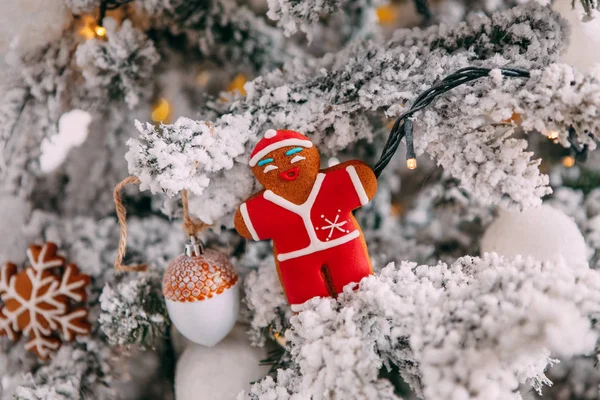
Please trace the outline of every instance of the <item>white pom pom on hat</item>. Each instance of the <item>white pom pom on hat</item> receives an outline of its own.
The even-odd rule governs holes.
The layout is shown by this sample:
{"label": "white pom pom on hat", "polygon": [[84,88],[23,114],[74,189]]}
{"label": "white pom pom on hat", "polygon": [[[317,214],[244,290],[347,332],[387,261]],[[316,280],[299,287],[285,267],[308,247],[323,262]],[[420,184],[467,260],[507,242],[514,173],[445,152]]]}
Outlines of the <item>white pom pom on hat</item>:
{"label": "white pom pom on hat", "polygon": [[275,137],[277,135],[277,131],[273,129],[270,129],[265,132],[264,137],[268,139]]}

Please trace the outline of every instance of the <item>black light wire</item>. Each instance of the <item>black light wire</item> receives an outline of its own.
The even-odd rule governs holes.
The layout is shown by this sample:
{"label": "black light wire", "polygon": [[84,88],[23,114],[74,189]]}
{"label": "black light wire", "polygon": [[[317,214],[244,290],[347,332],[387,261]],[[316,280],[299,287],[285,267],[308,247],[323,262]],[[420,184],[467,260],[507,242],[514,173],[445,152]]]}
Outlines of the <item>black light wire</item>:
{"label": "black light wire", "polygon": [[[387,141],[382,151],[380,158],[373,167],[376,177],[380,176],[383,170],[389,163],[393,157],[402,139],[406,137],[406,145],[407,149],[406,156],[407,160],[416,159],[413,142],[413,126],[411,116],[429,105],[438,97],[456,87],[489,75],[492,70],[491,68],[475,67],[465,67],[447,76],[438,83],[434,85],[419,95],[414,101],[410,109],[399,116],[396,120],[391,130]],[[499,68],[503,76],[507,77],[524,78],[529,78],[530,74],[528,71],[515,68]]]}
{"label": "black light wire", "polygon": [[430,21],[432,17],[432,14],[428,4],[428,0],[414,0],[414,4],[417,12],[423,17],[425,21]]}
{"label": "black light wire", "polygon": [[134,0],[102,0],[100,5],[98,18],[97,25],[103,27],[102,22],[106,14],[106,11],[110,10],[114,10],[123,5],[133,1]]}

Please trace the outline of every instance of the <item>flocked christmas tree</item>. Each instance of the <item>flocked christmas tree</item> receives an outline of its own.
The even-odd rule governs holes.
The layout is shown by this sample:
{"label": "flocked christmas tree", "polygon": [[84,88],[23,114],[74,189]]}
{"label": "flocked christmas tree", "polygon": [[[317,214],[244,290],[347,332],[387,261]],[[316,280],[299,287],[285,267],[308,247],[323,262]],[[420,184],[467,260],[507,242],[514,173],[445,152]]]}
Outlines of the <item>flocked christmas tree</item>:
{"label": "flocked christmas tree", "polygon": [[[243,399],[518,399],[523,398],[600,399],[600,341],[600,159],[595,150],[600,134],[600,66],[600,5],[597,1],[377,0],[302,1],[156,0],[63,0],[51,2],[29,0],[13,4],[3,23],[0,123],[0,264],[14,263],[2,268],[1,334],[0,375],[1,398],[34,399],[238,398]],[[318,297],[291,308],[279,280],[270,242],[247,241],[234,230],[234,216],[241,203],[261,188],[248,165],[254,148],[269,129],[288,129],[302,133],[320,150],[322,168],[356,158],[379,168],[377,195],[354,214],[363,231],[374,272],[335,297]],[[161,287],[164,270],[181,252],[187,239],[181,220],[209,225],[199,235],[207,247],[224,253],[240,275],[241,302],[238,323],[230,335],[213,349],[186,342],[172,325]],[[37,271],[39,282],[58,282],[35,290],[11,288],[11,277],[18,271],[37,270],[27,246],[55,242],[59,253],[91,279],[86,296],[34,302],[54,316],[85,308],[91,332],[64,336],[54,323],[40,319],[40,328],[60,344],[45,361],[26,349],[28,325],[11,314],[11,299],[63,290],[59,283],[72,268],[59,265],[60,273]],[[125,272],[113,269],[121,235],[113,200],[113,187],[129,175],[138,185],[122,191],[127,213],[126,264],[147,264],[148,268]],[[379,162],[383,150],[391,150],[388,164]],[[391,138],[406,137],[395,151]]]}

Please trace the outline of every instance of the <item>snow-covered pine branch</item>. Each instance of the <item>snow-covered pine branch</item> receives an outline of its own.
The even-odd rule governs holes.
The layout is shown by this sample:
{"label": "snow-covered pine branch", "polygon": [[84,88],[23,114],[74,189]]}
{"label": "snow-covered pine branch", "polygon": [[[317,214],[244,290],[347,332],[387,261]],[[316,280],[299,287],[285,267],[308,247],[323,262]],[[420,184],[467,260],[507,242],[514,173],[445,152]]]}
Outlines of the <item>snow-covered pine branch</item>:
{"label": "snow-covered pine branch", "polygon": [[[143,188],[175,194],[177,190],[188,189],[201,198],[202,209],[194,208],[195,214],[206,222],[212,222],[232,212],[237,204],[252,192],[254,179],[246,165],[249,151],[267,128],[280,127],[295,129],[308,135],[325,154],[335,153],[358,139],[372,139],[375,132],[382,132],[383,119],[396,117],[416,95],[446,75],[462,67],[473,65],[492,67],[510,66],[533,70],[530,80],[488,78],[454,91],[415,116],[415,142],[419,153],[426,151],[482,202],[494,204],[506,197],[519,206],[538,204],[542,195],[548,193],[547,178],[538,171],[537,164],[525,150],[526,141],[509,138],[512,127],[505,121],[515,112],[524,113],[524,128],[566,130],[571,123],[579,127],[579,140],[590,142],[583,129],[594,130],[598,125],[597,77],[578,74],[566,66],[554,66],[566,38],[566,30],[559,16],[546,7],[528,4],[495,15],[491,18],[477,16],[454,27],[442,25],[423,30],[401,30],[388,42],[358,42],[333,55],[326,56],[319,60],[288,64],[284,71],[275,71],[258,78],[246,85],[247,97],[230,105],[230,113],[214,121],[213,141],[224,143],[227,139],[222,132],[237,130],[235,151],[213,160],[205,160],[208,149],[194,148],[195,143],[204,143],[207,131],[199,129],[190,132],[191,121],[183,120],[179,124],[161,127],[170,134],[153,133],[143,127],[141,140],[131,140],[128,158],[130,172],[141,178]],[[561,113],[561,119],[546,120],[551,113]],[[556,102],[551,108],[547,107],[551,99]],[[577,109],[583,106],[587,109],[584,114]]]}
{"label": "snow-covered pine branch", "polygon": [[100,5],[101,0],[64,0],[66,6],[75,14],[90,13],[97,9]]}
{"label": "snow-covered pine branch", "polygon": [[504,0],[500,1],[490,0],[452,0],[442,2],[436,7],[430,7],[432,10],[432,19],[435,21],[439,21],[445,23],[453,23],[465,20],[467,15],[478,13],[490,16],[494,13],[503,10],[514,7],[524,2],[517,0]]}
{"label": "snow-covered pine branch", "polygon": [[282,38],[278,29],[268,26],[265,21],[245,6],[224,0],[156,0],[158,1],[136,3],[151,19],[152,25],[157,29],[166,31],[173,35],[185,37],[187,45],[198,51],[201,58],[219,63],[224,66],[235,65],[238,73],[240,70],[253,74],[263,72],[279,67],[293,55],[298,55],[293,44],[287,42]]}
{"label": "snow-covered pine branch", "polygon": [[600,309],[600,274],[584,265],[575,267],[561,261],[543,263],[523,258],[505,259],[494,254],[486,254],[482,258],[464,257],[449,265],[442,263],[432,266],[404,262],[397,266],[390,264],[377,275],[363,279],[355,292],[350,287],[337,299],[314,299],[302,305],[291,321],[291,328],[286,335],[295,367],[280,371],[277,384],[269,377],[254,386],[246,398],[282,398],[294,392],[298,398],[326,399],[332,396],[346,399],[387,398],[388,388],[374,371],[389,363],[398,366],[402,376],[416,392],[427,398],[519,399],[519,385],[531,386],[538,391],[548,381],[543,372],[553,363],[551,356],[568,356],[592,353],[598,336],[591,326],[590,320]]}
{"label": "snow-covered pine branch", "polygon": [[114,346],[124,346],[129,347],[136,344],[146,347],[152,347],[157,340],[164,338],[170,326],[170,322],[168,318],[161,287],[162,279],[161,274],[156,271],[151,271],[126,282],[120,283],[114,288],[109,283],[105,286],[99,299],[102,312],[98,319],[101,328],[110,344]]}
{"label": "snow-covered pine branch", "polygon": [[143,99],[149,98],[154,86],[148,84],[160,57],[153,44],[143,32],[138,29],[134,28],[130,20],[123,21],[119,28],[116,21],[107,17],[104,22],[107,40],[89,40],[79,45],[76,52],[76,61],[85,81],[85,88],[105,101],[122,100],[131,108],[135,107]]}
{"label": "snow-covered pine branch", "polygon": [[[393,216],[390,211],[392,201],[389,197],[388,179],[380,179],[377,197],[361,212],[356,214],[369,245],[369,251],[376,274],[392,260],[409,260],[423,264],[435,264],[440,260],[449,263],[466,254],[476,254],[479,250],[479,243],[483,230],[493,219],[491,207],[482,206],[471,200],[465,191],[459,189],[457,181],[443,174],[441,178],[431,177],[432,183],[423,188],[421,183],[415,199],[411,200],[412,206],[400,216]],[[244,257],[234,261],[235,267],[248,266],[253,270],[244,277],[245,300],[251,313],[249,317],[251,338],[256,345],[263,345],[272,332],[281,332],[289,327],[289,318],[293,314],[283,292],[273,260],[270,245],[265,242],[247,242]],[[415,172],[427,175],[432,175],[423,165]],[[578,203],[572,206],[573,210],[583,208]]]}
{"label": "snow-covered pine branch", "polygon": [[600,133],[600,71],[585,76],[566,64],[552,64],[546,68],[532,71],[530,79],[523,81],[509,79],[480,81],[469,89],[461,88],[445,96],[429,109],[416,116],[415,130],[417,153],[425,151],[447,171],[460,180],[462,186],[483,204],[496,204],[505,196],[510,202],[524,207],[542,204],[540,198],[550,192],[547,176],[540,173],[538,167],[541,160],[531,160],[532,153],[526,151],[527,141],[510,137],[514,127],[506,122],[516,113],[522,116],[522,128],[526,131],[539,131],[546,135],[553,131],[558,132],[558,140],[566,147],[570,146],[567,139],[569,126],[576,128],[578,143],[588,145],[591,150],[597,146],[588,133]]}
{"label": "snow-covered pine branch", "polygon": [[130,107],[148,99],[152,90],[151,73],[158,60],[158,55],[153,45],[141,31],[132,27],[130,22],[124,21],[119,30],[111,19],[106,19],[107,41],[91,40],[85,42],[76,33],[76,26],[73,24],[67,28],[62,37],[34,51],[23,54],[16,52],[7,56],[10,68],[11,88],[0,104],[0,147],[2,154],[0,166],[4,169],[0,179],[4,191],[17,194],[22,197],[29,197],[41,172],[39,163],[41,142],[58,134],[58,121],[64,113],[77,109],[98,113],[103,121],[110,120],[106,114],[109,109],[112,117],[124,113],[117,107],[113,108],[114,103],[121,104],[125,100]]}
{"label": "snow-covered pine branch", "polygon": [[250,321],[251,328],[249,332],[251,339],[255,345],[263,346],[266,340],[265,331],[271,330],[273,332],[284,332],[289,326],[289,321],[293,313],[286,298],[280,283],[277,271],[271,258],[269,256],[258,269],[249,273],[244,279],[244,285],[246,297],[244,301],[251,312]]}
{"label": "snow-covered pine branch", "polygon": [[[314,0],[301,2],[286,0],[267,0],[269,9],[267,15],[270,19],[277,21],[277,25],[283,29],[287,37],[299,31],[306,33],[308,40],[312,40],[316,37],[321,40],[320,32],[328,27],[319,25],[331,25],[336,27],[337,35],[347,40],[358,35],[364,36],[377,26],[374,22],[377,18],[375,12],[376,7],[385,3],[385,0],[363,0],[359,1],[339,0]],[[326,36],[321,39],[328,39]]]}
{"label": "snow-covered pine branch", "polygon": [[[12,397],[19,400],[40,400],[45,399],[68,400],[91,396],[101,399],[115,398],[118,391],[115,378],[123,367],[114,365],[115,351],[100,340],[93,338],[83,337],[78,344],[67,346],[62,346],[56,355],[47,365],[43,365],[34,372],[25,374]],[[11,389],[9,385],[3,389]]]}

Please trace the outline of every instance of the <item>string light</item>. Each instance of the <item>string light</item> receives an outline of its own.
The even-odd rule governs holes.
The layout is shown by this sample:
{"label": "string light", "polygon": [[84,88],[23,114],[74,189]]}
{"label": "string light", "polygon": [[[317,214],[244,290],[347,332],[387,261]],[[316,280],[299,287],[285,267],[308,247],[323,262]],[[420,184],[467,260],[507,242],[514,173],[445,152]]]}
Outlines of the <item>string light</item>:
{"label": "string light", "polygon": [[571,156],[566,156],[562,158],[562,163],[564,167],[569,168],[573,167],[575,163],[575,158]]}
{"label": "string light", "polygon": [[556,131],[549,131],[547,135],[547,136],[550,140],[554,140],[558,138],[559,137],[559,133]]}
{"label": "string light", "polygon": [[285,335],[272,328],[274,327],[270,325],[269,330],[273,338],[281,347],[285,347],[287,343],[287,339],[286,339]]}
{"label": "string light", "polygon": [[82,17],[81,27],[78,32],[81,36],[87,40],[95,38],[96,35],[94,27],[95,27],[95,18],[90,15],[86,15]]}
{"label": "string light", "polygon": [[134,0],[101,0],[99,10],[98,21],[97,25],[102,27],[102,22],[107,12],[111,10],[115,10],[124,5],[133,1]]}
{"label": "string light", "polygon": [[99,25],[94,17],[90,15],[84,15],[81,20],[81,26],[78,32],[80,36],[87,40],[97,38],[102,39],[106,39],[107,30],[103,26]]}
{"label": "string light", "polygon": [[408,160],[407,158],[406,164],[408,169],[413,170],[417,168],[417,162],[416,158],[409,158]]}
{"label": "string light", "polygon": [[[423,92],[415,99],[409,110],[401,114],[395,121],[381,155],[379,159],[373,167],[376,178],[380,176],[384,168],[388,165],[395,153],[403,138],[406,138],[406,150],[407,166],[410,160],[416,158],[413,145],[412,124],[410,117],[417,112],[423,109],[433,102],[436,98],[454,88],[469,82],[488,76],[491,72],[491,68],[473,67],[465,67],[447,76],[439,82]],[[528,71],[514,68],[500,68],[501,74],[506,77],[525,78],[529,78],[530,74]],[[416,159],[414,165],[416,168]],[[412,160],[409,164],[413,164]]]}
{"label": "string light", "polygon": [[431,20],[432,16],[431,12],[428,5],[428,0],[413,0],[416,9],[419,14],[423,16],[424,20],[427,21]]}
{"label": "string light", "polygon": [[151,117],[154,122],[166,122],[170,115],[170,105],[166,99],[160,98],[156,105],[154,107],[152,111]]}
{"label": "string light", "polygon": [[83,26],[79,32],[81,36],[88,40],[93,38],[106,39],[107,31],[103,25],[103,21],[106,15],[107,11],[116,10],[121,6],[132,1],[133,0],[102,0],[99,8],[98,17],[86,16],[83,17]]}
{"label": "string light", "polygon": [[106,34],[106,28],[102,27],[104,26],[96,26],[94,30],[96,35],[101,38],[103,38]]}

